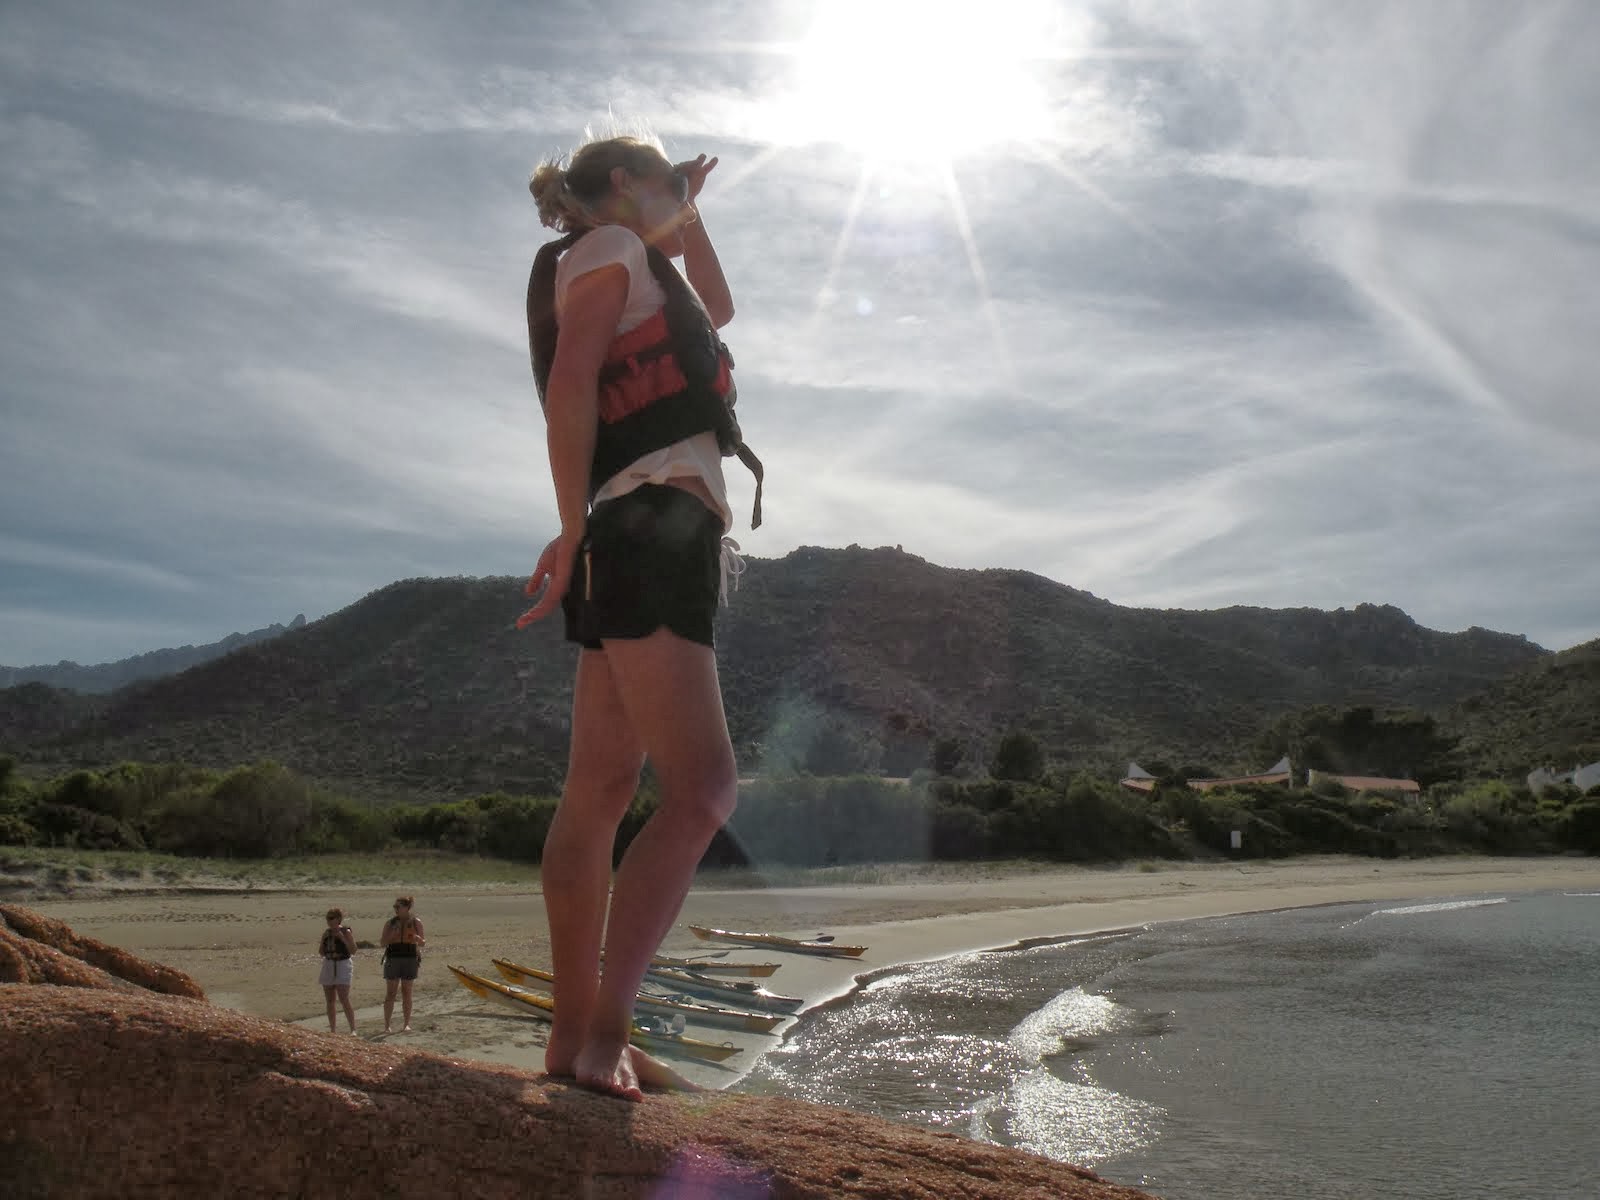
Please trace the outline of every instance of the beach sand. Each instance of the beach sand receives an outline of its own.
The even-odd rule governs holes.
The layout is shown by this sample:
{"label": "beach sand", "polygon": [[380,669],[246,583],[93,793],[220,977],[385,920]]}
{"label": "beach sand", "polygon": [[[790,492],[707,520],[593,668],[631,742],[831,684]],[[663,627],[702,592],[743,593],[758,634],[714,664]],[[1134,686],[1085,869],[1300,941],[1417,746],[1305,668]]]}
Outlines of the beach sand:
{"label": "beach sand", "polygon": [[[1448,858],[1402,861],[1330,857],[1264,862],[1044,868],[940,868],[934,881],[774,888],[719,887],[716,873],[701,877],[663,949],[669,953],[712,950],[687,931],[688,923],[807,937],[823,932],[869,949],[860,960],[818,959],[761,950],[734,950],[733,958],[784,963],[765,986],[815,1005],[849,992],[859,976],[956,953],[1167,921],[1330,903],[1554,890],[1600,890],[1600,858]],[[376,942],[396,889],[365,886],[304,891],[187,891],[31,901],[30,906],[70,924],[78,931],[187,972],[203,986],[212,1002],[270,1018],[325,1028],[315,949],[327,907],[341,906],[358,939]],[[481,885],[416,890],[416,911],[429,937],[410,1034],[389,1034],[391,1040],[454,1057],[541,1069],[546,1025],[472,997],[444,970],[447,962],[495,978],[490,959],[497,956],[544,968],[549,964],[543,900],[535,886]],[[690,1035],[745,1047],[729,1067],[678,1063],[695,1081],[718,1088],[736,1081],[777,1038],[690,1027]],[[361,1037],[383,1040],[378,953],[359,953],[352,993]]]}

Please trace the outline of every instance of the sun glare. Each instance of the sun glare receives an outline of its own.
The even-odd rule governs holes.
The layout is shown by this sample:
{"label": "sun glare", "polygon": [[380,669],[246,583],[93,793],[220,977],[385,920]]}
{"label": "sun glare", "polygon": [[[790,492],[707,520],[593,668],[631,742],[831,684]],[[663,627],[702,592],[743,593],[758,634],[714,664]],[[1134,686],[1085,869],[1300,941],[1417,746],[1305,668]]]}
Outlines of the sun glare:
{"label": "sun glare", "polygon": [[818,4],[810,33],[795,50],[796,85],[780,107],[781,140],[792,142],[834,142],[875,160],[938,163],[1010,142],[1047,140],[1053,115],[1040,70],[1048,64],[1038,56],[1049,32],[1052,4],[1007,0],[984,7],[941,0],[836,0]]}

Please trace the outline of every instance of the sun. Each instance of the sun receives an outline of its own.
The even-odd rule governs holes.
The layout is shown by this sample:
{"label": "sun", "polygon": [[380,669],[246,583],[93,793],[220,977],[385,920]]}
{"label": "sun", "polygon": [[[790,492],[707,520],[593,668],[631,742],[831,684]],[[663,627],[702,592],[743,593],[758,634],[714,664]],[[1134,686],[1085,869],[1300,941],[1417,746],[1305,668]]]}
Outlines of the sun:
{"label": "sun", "polygon": [[794,85],[777,104],[775,140],[793,144],[832,142],[876,161],[939,163],[1010,143],[1048,141],[1054,116],[1045,78],[1052,61],[1041,51],[1054,42],[1063,5],[1045,0],[993,0],[987,5],[946,0],[819,0],[809,32],[794,49]]}

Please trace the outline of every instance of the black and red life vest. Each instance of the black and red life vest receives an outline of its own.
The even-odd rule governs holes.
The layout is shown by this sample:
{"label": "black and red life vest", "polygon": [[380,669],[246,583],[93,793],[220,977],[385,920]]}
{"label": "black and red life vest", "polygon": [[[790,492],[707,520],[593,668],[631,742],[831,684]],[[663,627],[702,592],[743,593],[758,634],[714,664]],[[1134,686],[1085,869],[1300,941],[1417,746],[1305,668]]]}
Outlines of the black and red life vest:
{"label": "black and red life vest", "polygon": [[349,959],[351,955],[349,948],[340,934],[330,929],[323,932],[319,949],[321,957],[341,961]]}
{"label": "black and red life vest", "polygon": [[[732,376],[733,360],[698,295],[660,249],[646,245],[647,260],[667,299],[662,309],[639,326],[615,338],[608,349],[598,380],[599,421],[588,491],[591,502],[604,483],[640,457],[702,432],[715,432],[723,456],[737,456],[755,476],[757,485],[751,529],[761,526],[762,463],[744,443],[734,411],[737,395]],[[559,337],[554,302],[556,266],[560,256],[590,230],[578,230],[539,248],[529,282],[527,309],[532,365],[542,407]]]}

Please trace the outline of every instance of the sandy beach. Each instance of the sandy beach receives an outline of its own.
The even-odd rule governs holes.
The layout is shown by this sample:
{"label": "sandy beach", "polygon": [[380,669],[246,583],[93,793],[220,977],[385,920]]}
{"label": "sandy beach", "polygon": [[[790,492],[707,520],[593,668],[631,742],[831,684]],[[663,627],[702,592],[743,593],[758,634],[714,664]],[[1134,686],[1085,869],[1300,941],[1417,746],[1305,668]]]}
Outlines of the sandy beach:
{"label": "sandy beach", "polygon": [[[688,922],[806,937],[822,932],[869,948],[861,960],[819,959],[760,951],[736,951],[737,957],[784,963],[766,986],[815,1006],[848,992],[859,978],[899,965],[977,950],[1159,922],[1319,904],[1558,890],[1600,890],[1600,861],[1595,858],[1375,860],[1338,857],[1267,862],[1056,868],[942,870],[934,881],[772,888],[720,887],[715,873],[701,878],[664,948],[671,953],[710,949],[687,931]],[[191,973],[215,1003],[267,1017],[321,1028],[325,1022],[315,949],[327,907],[341,906],[358,939],[374,942],[397,889],[366,886],[316,890],[191,891],[34,900],[29,905],[87,934]],[[536,886],[483,885],[412,889],[429,938],[411,1034],[390,1034],[391,1039],[454,1057],[540,1069],[546,1025],[472,998],[445,971],[449,963],[492,976],[493,956],[548,967],[544,904]],[[685,1073],[711,1087],[734,1083],[794,1022],[787,1022],[771,1037],[690,1028],[693,1036],[744,1046],[730,1068],[691,1064]],[[382,984],[375,950],[358,954],[353,992],[360,1037],[382,1040]]]}

